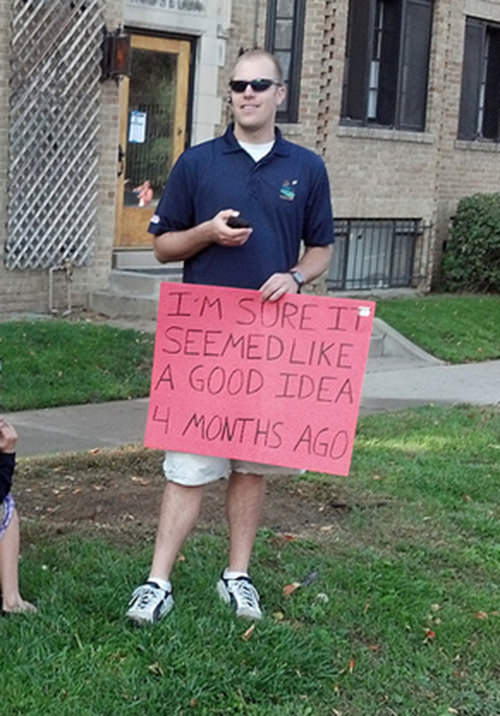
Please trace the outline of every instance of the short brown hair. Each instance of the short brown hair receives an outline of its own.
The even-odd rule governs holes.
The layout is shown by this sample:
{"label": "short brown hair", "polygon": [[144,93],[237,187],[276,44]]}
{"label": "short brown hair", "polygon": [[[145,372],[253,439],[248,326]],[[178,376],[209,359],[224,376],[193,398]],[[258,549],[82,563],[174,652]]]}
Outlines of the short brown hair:
{"label": "short brown hair", "polygon": [[265,57],[269,59],[273,64],[275,68],[277,75],[277,81],[281,84],[283,84],[283,72],[280,64],[277,58],[273,54],[266,50],[258,48],[250,49],[241,52],[238,58],[233,67],[233,73],[234,70],[241,60],[251,59],[255,57]]}

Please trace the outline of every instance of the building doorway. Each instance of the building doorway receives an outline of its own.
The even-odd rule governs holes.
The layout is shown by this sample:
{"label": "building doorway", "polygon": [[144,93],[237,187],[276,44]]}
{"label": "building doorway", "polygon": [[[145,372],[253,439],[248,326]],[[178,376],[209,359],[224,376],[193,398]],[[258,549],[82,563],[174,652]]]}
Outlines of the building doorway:
{"label": "building doorway", "polygon": [[151,247],[151,238],[147,231],[149,222],[161,195],[162,190],[172,165],[185,148],[188,110],[191,45],[190,41],[136,34],[131,35],[132,64],[131,77],[123,79],[120,85],[120,105],[121,111],[115,249],[139,249]]}

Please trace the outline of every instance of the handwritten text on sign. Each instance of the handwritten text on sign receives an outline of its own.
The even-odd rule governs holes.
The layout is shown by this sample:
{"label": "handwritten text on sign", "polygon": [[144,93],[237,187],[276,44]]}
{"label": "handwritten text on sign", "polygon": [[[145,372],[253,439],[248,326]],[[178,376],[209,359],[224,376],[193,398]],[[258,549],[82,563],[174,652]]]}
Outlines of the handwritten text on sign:
{"label": "handwritten text on sign", "polygon": [[263,302],[258,291],[216,287],[162,283],[161,287],[150,401],[145,443],[149,447],[248,460],[296,468],[305,468],[341,475],[348,475],[374,314],[374,302],[289,294],[277,302]]}

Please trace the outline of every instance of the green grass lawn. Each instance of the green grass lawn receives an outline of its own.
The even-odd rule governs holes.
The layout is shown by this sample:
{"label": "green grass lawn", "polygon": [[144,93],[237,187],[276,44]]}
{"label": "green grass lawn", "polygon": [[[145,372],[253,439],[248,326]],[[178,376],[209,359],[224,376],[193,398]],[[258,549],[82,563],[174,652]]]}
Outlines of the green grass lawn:
{"label": "green grass lawn", "polygon": [[125,330],[84,322],[67,322],[62,320],[0,322],[0,358],[2,365],[0,376],[0,410],[10,411],[140,397],[148,395],[153,352],[154,336],[131,330]]}
{"label": "green grass lawn", "polygon": [[[0,410],[10,411],[148,396],[154,341],[152,334],[93,324],[88,321],[38,320],[32,321],[0,322]],[[454,363],[500,358],[500,296],[466,296],[444,295],[427,297],[377,300],[376,314],[410,339],[437,357]]]}
{"label": "green grass lawn", "polygon": [[409,339],[436,357],[452,363],[461,363],[500,358],[500,295],[457,295],[451,294],[431,295],[425,297],[392,299],[377,299],[376,315],[384,320]]}
{"label": "green grass lawn", "polygon": [[[266,617],[245,637],[249,624],[236,619],[215,598],[214,582],[225,561],[226,538],[222,530],[190,538],[173,575],[176,607],[170,616],[154,628],[134,629],[122,617],[130,591],[147,574],[152,545],[139,542],[121,547],[102,538],[42,536],[26,547],[21,565],[21,580],[26,598],[38,597],[40,615],[1,620],[2,714],[109,716],[128,714],[239,714],[289,716],[498,716],[500,712],[500,496],[500,412],[492,408],[428,407],[412,411],[366,417],[360,421],[350,478],[306,474],[293,484],[330,485],[332,497],[341,489],[348,507],[329,527],[285,540],[266,527],[259,531],[252,574],[262,594]],[[285,597],[283,587],[315,571],[317,580]],[[73,476],[81,461],[68,459],[58,467]],[[26,515],[27,532],[36,535],[36,515]],[[133,475],[142,475],[135,461]],[[95,462],[106,456],[92,455]]]}

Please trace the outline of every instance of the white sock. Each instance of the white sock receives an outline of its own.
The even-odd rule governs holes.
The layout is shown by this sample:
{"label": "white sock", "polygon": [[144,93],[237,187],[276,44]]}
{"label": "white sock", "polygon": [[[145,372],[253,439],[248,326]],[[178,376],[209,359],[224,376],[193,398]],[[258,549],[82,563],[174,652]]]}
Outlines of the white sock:
{"label": "white sock", "polygon": [[226,579],[236,579],[239,577],[248,577],[248,573],[247,572],[239,571],[232,571],[228,569],[230,568],[226,568],[224,571],[223,576]]}
{"label": "white sock", "polygon": [[172,590],[171,583],[170,581],[155,577],[150,575],[147,581],[156,583],[157,585],[165,591],[167,591],[171,592]]}

